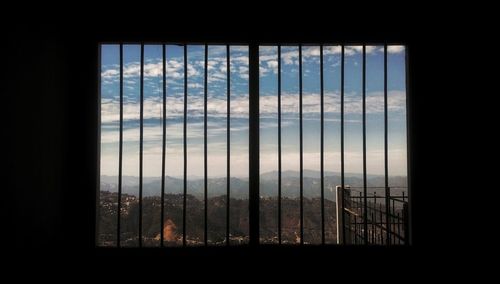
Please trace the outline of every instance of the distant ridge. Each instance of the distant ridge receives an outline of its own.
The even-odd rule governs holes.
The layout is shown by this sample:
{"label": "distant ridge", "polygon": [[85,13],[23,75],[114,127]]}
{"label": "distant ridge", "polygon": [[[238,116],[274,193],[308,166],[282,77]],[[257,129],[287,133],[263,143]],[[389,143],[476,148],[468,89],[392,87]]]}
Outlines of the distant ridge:
{"label": "distant ridge", "polygon": [[[298,171],[282,171],[282,193],[284,197],[298,197],[300,181]],[[320,194],[319,171],[304,170],[304,197],[318,197]],[[264,197],[277,196],[277,181],[278,173],[274,171],[262,174],[260,181],[260,195]],[[248,178],[242,178],[232,177],[230,183],[231,197],[240,199],[244,199],[248,198]],[[208,197],[226,195],[227,186],[227,181],[225,177],[208,178]],[[161,194],[161,177],[143,177],[143,196],[156,196]],[[341,184],[340,174],[336,172],[325,172],[325,198],[333,200],[335,197],[335,186]],[[165,193],[183,194],[183,179],[174,177],[166,176],[165,183]],[[188,179],[187,186],[187,193],[193,195],[198,198],[202,198],[204,194],[204,180],[197,178],[195,179]],[[132,176],[122,176],[123,192],[129,194],[134,195],[138,195],[138,188],[139,178]],[[103,175],[101,178],[101,191],[117,192],[117,176],[109,176]],[[354,187],[363,187],[363,182],[362,175],[345,173],[345,184]],[[385,178],[381,175],[367,175],[367,187],[383,187],[385,183]],[[403,176],[389,176],[389,184],[393,187],[407,187],[407,178]]]}

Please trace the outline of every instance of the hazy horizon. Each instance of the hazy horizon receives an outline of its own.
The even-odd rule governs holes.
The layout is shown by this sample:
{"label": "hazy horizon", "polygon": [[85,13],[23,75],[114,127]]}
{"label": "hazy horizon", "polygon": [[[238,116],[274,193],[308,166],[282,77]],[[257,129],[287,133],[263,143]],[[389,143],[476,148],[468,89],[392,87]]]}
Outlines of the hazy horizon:
{"label": "hazy horizon", "polygon": [[[325,171],[323,176],[340,176],[341,172]],[[343,174],[347,177],[358,177],[363,175],[363,172],[355,173],[350,173],[346,172]],[[296,174],[298,178],[300,171],[286,170],[282,172],[282,177],[291,172]],[[165,177],[180,179],[184,179],[183,175],[176,176],[172,175],[165,174]],[[204,176],[188,175],[187,178],[190,179],[204,179]],[[278,171],[269,171],[267,172],[260,173],[260,176],[278,173]],[[384,177],[384,174],[367,174],[367,177]],[[313,172],[317,173],[319,179],[320,171],[304,169],[304,173]],[[154,178],[161,179],[161,176],[149,176],[143,175],[143,178],[147,178],[149,179]],[[248,177],[244,177],[232,175],[231,178],[248,179]],[[118,177],[118,175],[108,175],[102,174],[101,177]],[[227,178],[223,175],[221,176],[211,176],[206,178]],[[389,175],[389,177],[407,177],[407,175]],[[131,175],[122,175],[122,177],[130,177],[139,178],[139,176]],[[306,176],[311,177],[309,175]]]}

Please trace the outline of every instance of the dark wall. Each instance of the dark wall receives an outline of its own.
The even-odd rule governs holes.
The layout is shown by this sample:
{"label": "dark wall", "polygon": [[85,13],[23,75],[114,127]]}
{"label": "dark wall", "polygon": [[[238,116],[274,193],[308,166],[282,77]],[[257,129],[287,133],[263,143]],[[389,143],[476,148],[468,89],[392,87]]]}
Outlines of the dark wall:
{"label": "dark wall", "polygon": [[[2,84],[2,94],[7,94],[7,102],[4,106],[7,111],[5,138],[10,145],[7,152],[9,185],[7,190],[15,196],[7,206],[8,210],[13,216],[9,229],[9,238],[15,250],[55,252],[74,255],[97,256],[161,256],[165,252],[130,250],[125,251],[105,250],[95,250],[94,244],[95,195],[97,156],[97,42],[104,40],[158,41],[166,39],[177,40],[251,42],[296,41],[313,42],[328,41],[353,42],[374,41],[403,42],[409,44],[411,55],[411,91],[419,94],[411,97],[411,124],[412,180],[414,205],[413,210],[414,247],[423,247],[433,237],[422,233],[426,216],[424,208],[425,201],[417,191],[426,183],[426,178],[421,171],[426,155],[423,151],[422,135],[425,131],[425,100],[430,94],[422,90],[422,71],[426,69],[425,50],[418,32],[402,26],[395,30],[384,29],[379,26],[352,31],[340,27],[329,29],[326,24],[321,28],[283,29],[279,27],[254,29],[246,28],[239,32],[225,32],[215,28],[212,33],[189,30],[166,31],[158,28],[141,29],[131,23],[118,30],[96,26],[73,26],[40,24],[33,27],[13,27],[7,35],[6,61],[10,71],[7,84]],[[244,257],[262,253],[267,256],[267,261],[301,258],[305,260],[334,255],[354,261],[360,254],[383,253],[382,249],[344,248],[315,248],[289,250],[277,248],[262,248],[236,252],[228,250],[189,250],[177,253],[181,255],[218,256],[229,254]],[[391,259],[411,258],[416,252],[414,248],[385,249]]]}
{"label": "dark wall", "polygon": [[44,25],[29,29],[19,28],[9,35],[7,57],[10,74],[5,86],[9,95],[5,106],[9,114],[7,126],[9,130],[8,140],[11,144],[7,153],[11,157],[12,165],[8,167],[10,183],[10,190],[14,195],[14,244],[22,248],[37,247],[57,247],[75,244],[85,247],[92,247],[93,194],[88,194],[90,188],[95,188],[96,142],[97,86],[96,82],[97,50],[95,42],[84,37],[80,38],[69,36],[62,30],[54,26]]}

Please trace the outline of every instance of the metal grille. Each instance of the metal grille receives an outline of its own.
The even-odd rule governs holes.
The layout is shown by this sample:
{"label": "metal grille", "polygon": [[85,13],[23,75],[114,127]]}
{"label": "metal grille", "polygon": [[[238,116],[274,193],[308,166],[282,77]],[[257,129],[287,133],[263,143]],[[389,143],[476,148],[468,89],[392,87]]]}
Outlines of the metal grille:
{"label": "metal grille", "polygon": [[[345,142],[344,133],[345,115],[344,82],[345,46],[341,45],[340,62],[340,93],[340,147],[341,181],[337,188],[337,195],[342,201],[340,207],[341,214],[337,216],[337,222],[342,224],[337,234],[339,244],[408,244],[410,231],[408,219],[409,210],[408,189],[399,189],[400,194],[391,194],[388,176],[388,128],[387,45],[383,46],[384,56],[384,67],[382,71],[384,75],[384,180],[385,186],[381,188],[367,187],[366,150],[366,45],[362,45],[362,96],[363,153],[363,188],[349,188],[345,183]],[[259,245],[259,181],[260,177],[259,160],[259,45],[249,45],[249,204],[249,245]],[[116,227],[116,246],[121,247],[123,186],[122,171],[123,167],[124,71],[124,59],[123,44],[119,43],[119,82],[120,108],[118,177]],[[160,246],[164,246],[165,182],[166,166],[168,162],[166,155],[166,123],[167,109],[166,51],[165,44],[162,44],[162,115],[161,196]],[[138,202],[139,210],[138,231],[138,246],[143,246],[143,177],[144,111],[144,44],[140,43],[140,115],[139,190]],[[188,82],[187,45],[183,44],[184,57],[183,156],[182,246],[186,246],[187,184],[187,86]],[[282,137],[281,133],[282,121],[282,86],[281,45],[277,45],[278,57],[278,195],[277,203],[278,211],[278,243],[282,244]],[[298,44],[300,141],[300,245],[304,244],[304,213],[303,110],[303,46]],[[320,45],[320,96],[321,100],[320,135],[320,143],[321,230],[321,243],[325,245],[325,175],[324,158],[324,98],[323,45]],[[231,72],[230,45],[226,45],[227,95],[227,128],[226,217],[225,244],[230,245],[230,165],[231,161],[230,156]],[[208,45],[204,44],[204,119],[203,126],[204,180],[203,184],[204,204],[204,246],[209,245],[207,238],[207,187],[207,91]]]}
{"label": "metal grille", "polygon": [[[397,190],[399,194],[392,194],[387,198],[383,195],[377,195],[377,190],[385,190],[385,188],[376,188],[372,187],[368,189],[373,191],[373,195],[364,196],[362,192],[363,188],[348,188],[344,189],[343,198],[344,206],[343,211],[345,215],[345,222],[342,229],[346,234],[345,244],[368,244],[373,245],[398,244],[396,245],[408,244],[408,197],[405,192],[407,188],[389,188],[389,192]],[[386,207],[386,200],[390,201]],[[385,210],[388,206],[389,212]]]}

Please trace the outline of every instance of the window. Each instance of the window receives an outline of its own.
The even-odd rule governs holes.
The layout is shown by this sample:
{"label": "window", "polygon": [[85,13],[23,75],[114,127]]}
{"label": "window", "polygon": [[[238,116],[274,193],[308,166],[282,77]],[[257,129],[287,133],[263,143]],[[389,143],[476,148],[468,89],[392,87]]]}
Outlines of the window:
{"label": "window", "polygon": [[173,44],[102,44],[100,70],[100,177],[97,246],[125,247],[214,246],[256,244],[408,244],[408,211],[406,100],[406,48],[401,45],[275,45],[269,46]]}

